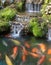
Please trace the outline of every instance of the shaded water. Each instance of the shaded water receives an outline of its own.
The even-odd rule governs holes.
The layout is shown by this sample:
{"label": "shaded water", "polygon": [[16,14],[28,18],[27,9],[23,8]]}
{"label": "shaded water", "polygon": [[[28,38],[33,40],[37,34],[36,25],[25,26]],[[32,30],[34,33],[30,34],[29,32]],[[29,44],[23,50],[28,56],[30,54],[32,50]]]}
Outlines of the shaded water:
{"label": "shaded water", "polygon": [[1,60],[0,63],[0,65],[7,65],[6,62]]}
{"label": "shaded water", "polygon": [[[42,43],[45,44],[48,50],[49,48],[51,48],[51,42],[47,42],[46,39],[39,39],[39,38],[38,39],[33,37],[33,36],[24,36],[24,37],[17,38],[16,40],[19,40],[21,44],[24,45],[24,42],[28,42],[30,45],[32,47],[29,49],[28,50],[31,51],[32,48],[36,47],[36,49],[38,44]],[[12,42],[12,39],[9,38],[2,38],[2,39],[0,39],[0,52],[5,53],[2,55],[5,56],[5,54],[8,54],[8,57],[11,53],[12,52],[11,50],[12,50],[12,47],[14,47],[15,44]],[[22,56],[21,49],[19,45],[19,52],[18,52],[18,55],[14,61],[14,65],[18,65],[19,64],[19,65],[37,65],[37,61],[39,60],[39,58],[34,58],[32,56],[29,55],[28,56],[26,56],[26,61],[24,63],[22,62],[21,57]],[[51,55],[49,56],[47,55],[47,49],[46,52],[42,53],[46,55],[45,61],[42,63],[42,65],[50,65],[51,64],[51,62],[49,62],[49,57],[51,57]],[[2,42],[4,40],[8,44],[8,47],[6,47],[2,44],[1,43],[4,43]],[[0,65],[2,65],[2,61],[0,61]],[[5,62],[3,63],[4,64]],[[11,51],[11,52],[10,52]],[[9,53],[8,53],[9,52]],[[5,65],[6,65],[6,64]]]}

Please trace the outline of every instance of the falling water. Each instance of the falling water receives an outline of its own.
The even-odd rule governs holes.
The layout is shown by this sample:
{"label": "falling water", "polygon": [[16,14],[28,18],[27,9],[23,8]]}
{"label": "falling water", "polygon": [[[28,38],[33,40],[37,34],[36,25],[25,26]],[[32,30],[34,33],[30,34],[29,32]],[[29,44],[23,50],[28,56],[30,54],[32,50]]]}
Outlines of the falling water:
{"label": "falling water", "polygon": [[51,41],[51,29],[49,29],[48,32],[48,41]]}
{"label": "falling water", "polygon": [[26,3],[26,8],[27,12],[33,12],[33,4],[31,3],[27,4]]}
{"label": "falling water", "polygon": [[4,5],[5,0],[1,0],[1,1]]}
{"label": "falling water", "polygon": [[21,32],[24,26],[20,23],[21,24],[14,25],[13,29],[12,27],[13,32],[12,32],[11,36],[15,38],[20,36],[20,32]]}
{"label": "falling water", "polygon": [[39,12],[41,7],[40,4],[37,4],[30,3],[26,4],[26,11],[29,12]]}

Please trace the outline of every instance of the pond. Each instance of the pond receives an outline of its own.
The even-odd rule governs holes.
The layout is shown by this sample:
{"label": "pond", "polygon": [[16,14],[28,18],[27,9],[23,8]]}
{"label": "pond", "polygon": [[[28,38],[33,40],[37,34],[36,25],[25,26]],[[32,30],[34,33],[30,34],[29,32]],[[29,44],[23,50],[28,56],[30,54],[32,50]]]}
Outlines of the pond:
{"label": "pond", "polygon": [[6,62],[1,60],[0,63],[0,65],[7,65]]}
{"label": "pond", "polygon": [[[50,49],[51,50],[51,42],[47,42],[46,39],[39,39],[39,38],[35,38],[33,36],[23,36],[24,37],[16,38],[16,39],[11,39],[11,38],[2,38],[0,39],[0,53],[2,53],[3,59],[4,61],[2,61],[0,60],[0,65],[2,65],[5,64],[6,65],[6,63],[5,63],[5,55],[8,55],[9,58],[10,58],[11,61],[12,61],[13,65],[18,65],[19,64],[19,65],[39,65],[37,63],[40,60],[40,57],[37,57],[38,58],[32,56],[31,54],[29,54],[26,56],[25,62],[22,61],[22,51],[20,47],[20,45],[23,45],[23,47],[25,42],[28,42],[29,45],[30,45],[30,48],[27,48],[25,47],[28,52],[32,52],[32,49],[35,48],[39,49],[42,54],[43,55],[45,56],[45,60],[42,62],[42,65],[51,65],[51,53],[48,55],[48,49]],[[14,60],[10,58],[11,53],[12,54],[12,50],[14,46],[18,46],[18,55],[16,56],[16,59]],[[43,51],[43,50],[41,51],[42,48],[44,48],[42,47],[42,48],[40,48],[38,47],[39,44],[44,44],[46,48],[46,51]],[[3,44],[3,40],[8,45]],[[16,41],[18,41],[16,42]],[[19,43],[17,44],[17,43]],[[2,64],[2,63],[4,63]],[[50,52],[51,52],[51,51]],[[8,64],[7,64],[8,65]]]}

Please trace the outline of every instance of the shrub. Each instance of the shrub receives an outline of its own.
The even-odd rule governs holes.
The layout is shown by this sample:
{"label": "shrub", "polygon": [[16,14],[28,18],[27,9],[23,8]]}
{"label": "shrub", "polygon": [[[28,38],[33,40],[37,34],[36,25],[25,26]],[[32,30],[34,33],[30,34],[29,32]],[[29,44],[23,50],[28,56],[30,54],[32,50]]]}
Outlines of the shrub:
{"label": "shrub", "polygon": [[25,10],[25,6],[24,2],[17,2],[16,5],[17,11],[20,12],[24,12]]}
{"label": "shrub", "polygon": [[36,37],[42,37],[44,33],[43,32],[41,28],[42,27],[36,26],[34,27],[33,28],[33,35]]}
{"label": "shrub", "polygon": [[47,19],[50,23],[51,21],[51,15],[47,15],[45,13],[42,17],[43,19],[47,21]]}
{"label": "shrub", "polygon": [[46,35],[47,31],[47,23],[45,22],[39,23],[37,18],[35,18],[31,20],[29,26],[30,32],[32,32],[35,37],[44,37],[42,36]]}
{"label": "shrub", "polygon": [[42,6],[41,13],[44,14],[45,12],[45,10],[49,2],[49,0],[44,0],[44,4]]}
{"label": "shrub", "polygon": [[4,33],[9,31],[10,30],[10,26],[8,22],[4,21],[1,21],[0,19],[0,34],[3,33],[4,35]]}
{"label": "shrub", "polygon": [[17,2],[16,5],[18,11],[21,12],[22,12],[22,7],[23,3],[21,2]]}
{"label": "shrub", "polygon": [[5,8],[4,9],[0,11],[1,12],[0,15],[0,19],[9,21],[10,19],[11,21],[16,14],[16,11],[14,9],[7,7]]}
{"label": "shrub", "polygon": [[36,18],[32,18],[34,19],[31,19],[29,24],[30,32],[32,32],[34,26],[37,25],[38,19]]}
{"label": "shrub", "polygon": [[45,21],[41,23],[41,27],[44,33],[45,36],[48,31],[48,25],[46,21]]}

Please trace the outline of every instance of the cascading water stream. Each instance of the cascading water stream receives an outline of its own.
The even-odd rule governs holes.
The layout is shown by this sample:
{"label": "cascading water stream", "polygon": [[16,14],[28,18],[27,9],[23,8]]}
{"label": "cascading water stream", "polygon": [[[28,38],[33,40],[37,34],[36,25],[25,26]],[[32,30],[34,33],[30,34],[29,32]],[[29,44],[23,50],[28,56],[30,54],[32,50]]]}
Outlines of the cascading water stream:
{"label": "cascading water stream", "polygon": [[26,3],[26,8],[27,12],[33,12],[33,4],[31,3],[27,4]]}
{"label": "cascading water stream", "polygon": [[4,5],[4,2],[7,0],[1,0],[1,1]]}
{"label": "cascading water stream", "polygon": [[39,4],[27,3],[26,6],[26,11],[29,12],[39,12],[41,7],[41,5]]}
{"label": "cascading water stream", "polygon": [[48,32],[48,41],[51,41],[51,29],[49,29]]}
{"label": "cascading water stream", "polygon": [[21,23],[19,24],[16,25],[16,23],[13,28],[12,27],[13,33],[10,35],[15,38],[20,36],[20,33],[24,27]]}

